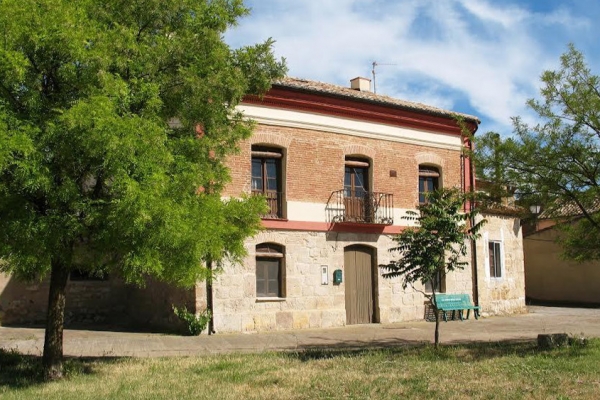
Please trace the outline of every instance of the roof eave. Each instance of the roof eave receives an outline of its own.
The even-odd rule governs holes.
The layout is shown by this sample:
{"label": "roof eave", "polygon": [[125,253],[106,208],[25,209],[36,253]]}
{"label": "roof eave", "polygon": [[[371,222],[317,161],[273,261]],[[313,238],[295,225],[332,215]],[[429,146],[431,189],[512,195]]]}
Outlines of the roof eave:
{"label": "roof eave", "polygon": [[298,92],[307,93],[334,98],[348,100],[356,102],[383,106],[395,109],[412,112],[420,114],[452,119],[461,118],[468,122],[475,124],[474,130],[475,132],[481,122],[479,118],[471,115],[454,112],[447,110],[437,110],[426,109],[393,103],[382,100],[373,99],[348,95],[341,93],[335,93],[290,85],[278,82],[274,82],[271,86],[286,90]]}

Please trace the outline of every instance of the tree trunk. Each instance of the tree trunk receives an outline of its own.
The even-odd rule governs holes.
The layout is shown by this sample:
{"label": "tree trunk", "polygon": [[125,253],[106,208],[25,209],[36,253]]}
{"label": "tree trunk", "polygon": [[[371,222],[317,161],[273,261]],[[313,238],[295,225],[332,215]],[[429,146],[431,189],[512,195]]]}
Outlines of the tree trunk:
{"label": "tree trunk", "polygon": [[44,347],[43,356],[43,365],[45,377],[50,380],[54,380],[62,378],[63,374],[63,332],[64,320],[65,298],[66,287],[69,273],[68,269],[59,261],[53,259],[50,279],[50,283]]}
{"label": "tree trunk", "polygon": [[435,321],[434,343],[436,350],[439,346],[439,311],[437,307],[436,294],[436,284],[433,279],[432,282],[432,303],[434,311]]}
{"label": "tree trunk", "polygon": [[212,287],[213,273],[212,262],[210,259],[207,263],[207,267],[211,273],[206,280],[207,307],[207,308],[210,313],[210,318],[208,322],[208,335],[211,335],[215,333],[214,328],[214,322],[213,317],[214,313],[213,294],[213,285]]}

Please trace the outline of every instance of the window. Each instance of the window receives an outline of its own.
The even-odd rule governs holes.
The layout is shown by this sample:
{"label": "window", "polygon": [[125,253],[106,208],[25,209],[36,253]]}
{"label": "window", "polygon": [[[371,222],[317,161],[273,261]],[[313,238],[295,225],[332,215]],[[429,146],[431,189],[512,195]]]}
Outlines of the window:
{"label": "window", "polygon": [[363,198],[368,191],[369,185],[368,186],[369,168],[370,165],[368,161],[359,159],[350,158],[346,158],[345,165],[344,187],[345,197],[350,197]]}
{"label": "window", "polygon": [[426,193],[436,191],[439,187],[439,181],[440,173],[438,168],[430,166],[419,165],[419,203],[422,204],[426,202]]}
{"label": "window", "polygon": [[284,297],[284,251],[283,247],[275,244],[265,243],[256,246],[256,297],[263,297],[280,298]]}
{"label": "window", "polygon": [[[436,288],[437,292],[441,293],[445,292],[445,276],[442,272],[438,272],[435,277]],[[429,281],[425,283],[425,292],[429,293],[433,292],[432,284]]]}
{"label": "window", "polygon": [[373,213],[369,196],[369,174],[370,164],[368,160],[358,158],[346,157],[345,163],[344,192],[345,220],[359,222],[371,222],[373,218]]}
{"label": "window", "polygon": [[488,255],[489,257],[490,277],[495,278],[502,278],[502,267],[501,246],[501,242],[495,241],[489,241],[488,245],[489,247]]}
{"label": "window", "polygon": [[264,195],[270,210],[262,217],[275,219],[283,217],[282,167],[281,166],[282,150],[266,147],[252,145],[252,154],[251,189],[253,195]]}

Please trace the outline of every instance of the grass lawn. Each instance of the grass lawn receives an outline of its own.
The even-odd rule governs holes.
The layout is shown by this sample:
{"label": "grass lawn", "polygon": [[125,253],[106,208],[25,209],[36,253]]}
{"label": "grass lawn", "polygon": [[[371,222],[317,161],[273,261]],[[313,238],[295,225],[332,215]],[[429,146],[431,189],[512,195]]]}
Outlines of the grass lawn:
{"label": "grass lawn", "polygon": [[492,343],[442,347],[438,352],[431,346],[393,348],[384,350],[338,351],[311,350],[297,353],[234,354],[197,357],[161,358],[117,358],[69,359],[66,364],[67,378],[59,382],[44,383],[40,378],[39,367],[40,359],[0,350],[0,399],[184,399],[189,398],[212,399],[395,399],[403,398],[444,399],[482,398],[489,399],[600,399],[600,340],[594,339],[585,346],[577,346],[545,351],[539,350],[534,343]]}

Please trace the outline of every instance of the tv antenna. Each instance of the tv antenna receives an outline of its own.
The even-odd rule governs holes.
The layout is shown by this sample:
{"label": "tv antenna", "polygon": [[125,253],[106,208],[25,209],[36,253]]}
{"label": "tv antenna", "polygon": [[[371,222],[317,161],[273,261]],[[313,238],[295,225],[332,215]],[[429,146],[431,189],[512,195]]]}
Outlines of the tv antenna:
{"label": "tv antenna", "polygon": [[372,63],[372,67],[373,87],[373,91],[376,95],[376,67],[379,66],[391,66],[396,65],[398,64],[386,63],[379,63],[375,61],[373,61]]}

